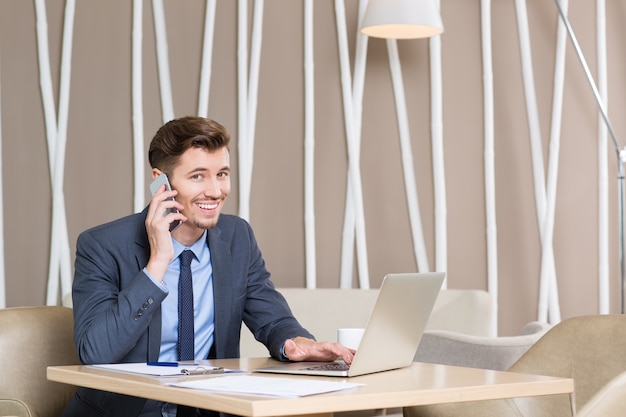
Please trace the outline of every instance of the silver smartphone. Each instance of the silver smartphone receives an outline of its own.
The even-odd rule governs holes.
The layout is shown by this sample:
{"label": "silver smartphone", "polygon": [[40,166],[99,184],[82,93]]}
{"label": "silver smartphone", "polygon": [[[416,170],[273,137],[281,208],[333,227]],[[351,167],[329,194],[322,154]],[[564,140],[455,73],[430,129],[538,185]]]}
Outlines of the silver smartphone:
{"label": "silver smartphone", "polygon": [[[161,185],[165,184],[166,190],[170,191],[172,189],[167,176],[165,173],[161,173],[158,177],[151,182],[150,187],[151,194],[154,195]],[[170,223],[170,232],[172,232],[182,224],[182,220],[177,220]],[[164,216],[167,216],[170,212],[179,213],[178,209],[170,208],[165,211]],[[173,201],[175,199],[171,198],[169,199]]]}

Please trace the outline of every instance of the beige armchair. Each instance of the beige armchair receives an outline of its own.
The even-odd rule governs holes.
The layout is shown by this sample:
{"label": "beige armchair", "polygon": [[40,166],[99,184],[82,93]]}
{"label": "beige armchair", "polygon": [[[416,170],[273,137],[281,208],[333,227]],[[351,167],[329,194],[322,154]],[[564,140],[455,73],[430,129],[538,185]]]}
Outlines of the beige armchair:
{"label": "beige armchair", "polygon": [[50,365],[60,365],[79,364],[73,337],[73,317],[71,308],[47,306],[45,307],[21,307],[0,309],[0,356],[3,361],[3,368],[0,374],[0,416],[35,417],[57,417],[65,405],[73,395],[75,390],[72,386],[48,381],[46,377],[46,368]]}
{"label": "beige armchair", "polygon": [[626,409],[626,373],[625,371],[612,380],[587,402],[575,417],[623,417]]}
{"label": "beige armchair", "polygon": [[573,403],[568,395],[520,398],[511,400],[487,401],[437,406],[409,407],[403,410],[405,417],[497,416],[502,417],[569,417],[573,415],[572,409],[579,409],[588,403],[611,380],[626,370],[626,316],[618,315],[597,315],[572,318],[564,321],[553,327],[528,350],[509,370],[516,372],[573,378],[575,382],[575,393]]}
{"label": "beige armchair", "polygon": [[506,370],[516,362],[551,326],[547,324],[534,321],[525,325],[518,335],[502,337],[492,336],[479,336],[444,330],[431,330],[424,333],[415,357],[414,361],[497,370]]}

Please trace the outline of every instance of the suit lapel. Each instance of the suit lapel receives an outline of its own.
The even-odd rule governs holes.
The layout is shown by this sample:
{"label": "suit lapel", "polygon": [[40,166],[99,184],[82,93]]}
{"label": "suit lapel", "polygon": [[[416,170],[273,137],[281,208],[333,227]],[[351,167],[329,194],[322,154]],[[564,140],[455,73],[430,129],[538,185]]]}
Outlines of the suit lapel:
{"label": "suit lapel", "polygon": [[225,353],[227,338],[227,330],[230,326],[229,322],[231,319],[229,312],[232,308],[232,303],[233,297],[230,279],[232,276],[231,257],[228,244],[221,239],[219,226],[208,230],[207,241],[211,254],[211,258],[213,273],[214,309],[215,315],[214,344],[218,358]]}
{"label": "suit lapel", "polygon": [[137,263],[139,269],[142,269],[147,263],[149,258],[150,252],[148,238],[145,226],[145,222],[147,214],[148,208],[147,206],[137,218],[135,230],[135,239],[136,247],[135,256]]}

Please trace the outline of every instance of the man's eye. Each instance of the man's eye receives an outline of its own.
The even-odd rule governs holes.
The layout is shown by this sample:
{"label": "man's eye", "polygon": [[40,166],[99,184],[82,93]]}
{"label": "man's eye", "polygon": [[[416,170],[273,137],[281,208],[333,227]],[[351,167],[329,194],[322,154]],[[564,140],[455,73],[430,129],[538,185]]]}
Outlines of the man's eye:
{"label": "man's eye", "polygon": [[222,172],[218,173],[218,178],[224,178],[228,177],[228,172]]}
{"label": "man's eye", "polygon": [[193,180],[197,180],[201,179],[201,175],[200,174],[196,174],[191,177]]}

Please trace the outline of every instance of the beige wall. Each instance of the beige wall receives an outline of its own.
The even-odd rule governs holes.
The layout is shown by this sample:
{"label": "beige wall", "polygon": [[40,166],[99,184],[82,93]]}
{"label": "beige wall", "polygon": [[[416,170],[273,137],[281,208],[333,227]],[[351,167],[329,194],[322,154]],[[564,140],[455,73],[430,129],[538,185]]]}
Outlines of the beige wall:
{"label": "beige wall", "polygon": [[[65,184],[65,199],[71,248],[80,230],[133,212],[131,84],[132,1],[119,1],[77,2],[75,25]],[[303,169],[304,106],[303,93],[303,1],[269,0],[265,2],[264,32],[259,90],[254,171],[250,219],[277,286],[304,286],[305,272]],[[50,245],[51,195],[43,110],[39,87],[34,1],[0,2],[0,55],[6,290],[7,306],[45,304]],[[453,288],[487,288],[487,263],[483,160],[483,131],[480,1],[442,0],[442,15],[447,32],[442,36],[443,114],[448,240],[448,287]],[[493,53],[500,332],[511,335],[536,316],[541,253],[535,208],[531,162],[514,1],[493,1]],[[554,242],[562,317],[598,312],[597,116],[593,97],[569,42],[568,49]],[[378,286],[384,273],[416,270],[403,181],[397,125],[385,42],[374,38],[369,43],[363,114],[361,162],[371,286]],[[315,208],[318,284],[322,287],[338,286],[347,166],[334,4],[331,0],[316,0],[315,5]],[[430,265],[434,267],[434,216],[430,129],[429,48],[426,40],[399,41],[421,212]],[[175,116],[196,113],[205,1],[165,1]],[[237,1],[218,1],[209,115],[225,124],[237,139]],[[557,13],[551,1],[529,0],[528,5],[544,158],[548,158]],[[620,141],[625,130],[623,120],[626,60],[623,47],[625,8],[609,1],[608,26],[610,113]],[[144,122],[146,146],[161,120],[151,1],[144,2],[143,58]],[[573,2],[570,8],[572,23],[595,75],[595,2]],[[612,312],[619,311],[615,151],[609,150],[609,168]],[[57,97],[64,1],[47,0],[51,68]],[[357,1],[346,0],[349,33],[353,51]],[[237,213],[238,202],[236,176],[227,212]],[[231,163],[237,167],[237,148],[235,144]]]}

